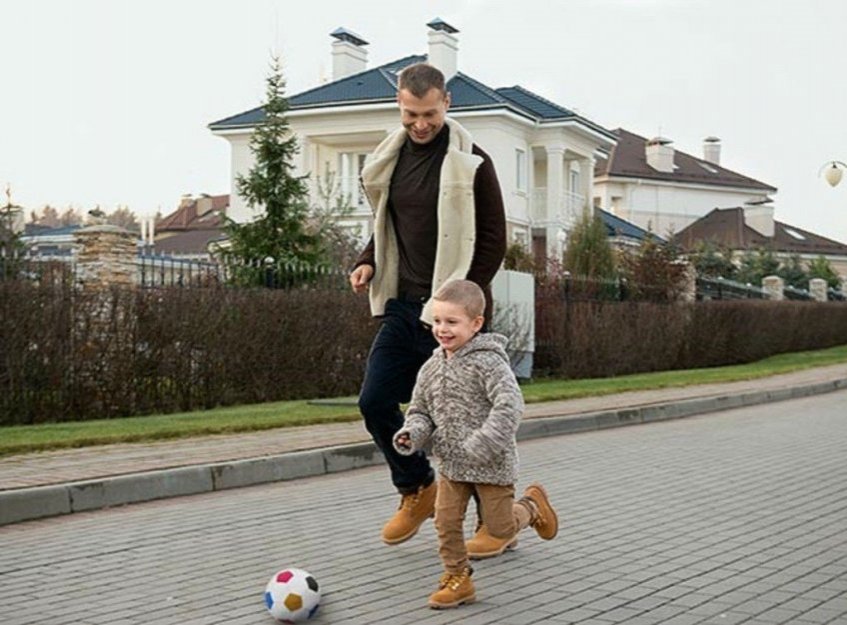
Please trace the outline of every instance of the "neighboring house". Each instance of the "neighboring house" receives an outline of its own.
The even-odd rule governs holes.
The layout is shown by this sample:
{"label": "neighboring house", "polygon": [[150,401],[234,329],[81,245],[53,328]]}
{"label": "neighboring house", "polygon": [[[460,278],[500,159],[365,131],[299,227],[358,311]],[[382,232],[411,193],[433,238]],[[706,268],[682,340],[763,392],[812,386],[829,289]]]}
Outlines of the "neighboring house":
{"label": "neighboring house", "polygon": [[714,209],[706,215],[680,231],[675,238],[684,250],[694,250],[700,242],[712,241],[732,250],[736,259],[746,252],[761,249],[770,250],[778,260],[783,261],[796,254],[806,263],[820,256],[825,257],[840,276],[847,276],[847,245],[773,219],[765,219],[758,213],[751,213],[747,206],[724,209]]}
{"label": "neighboring house", "polygon": [[175,258],[198,260],[210,260],[209,243],[223,239],[224,218],[229,205],[229,194],[212,196],[204,194],[196,198],[189,195],[183,196],[178,207],[175,211],[156,222],[155,229],[153,252]]}
{"label": "neighboring house", "polygon": [[776,193],[776,188],[720,166],[720,142],[715,136],[704,139],[704,156],[699,158],[674,149],[671,141],[661,138],[648,139],[620,128],[614,131],[617,141],[606,159],[598,159],[594,175],[594,204],[621,218],[663,236],[683,229],[716,207],[745,206],[749,219],[773,220],[774,209],[770,196]]}
{"label": "neighboring house", "polygon": [[605,225],[610,244],[614,247],[623,250],[632,249],[640,245],[644,239],[651,237],[660,242],[664,242],[664,239],[653,233],[602,209],[594,207],[595,214],[599,216]]}
{"label": "neighboring house", "polygon": [[54,227],[31,223],[27,223],[20,239],[27,249],[29,255],[43,259],[72,260],[76,242],[74,233],[83,226],[77,225]]}
{"label": "neighboring house", "polygon": [[[449,115],[466,127],[495,163],[506,206],[509,242],[519,241],[542,253],[559,255],[568,228],[584,209],[590,210],[595,159],[606,154],[616,141],[615,136],[608,130],[570,110],[518,86],[494,89],[457,70],[458,30],[438,19],[429,23],[427,55],[411,55],[368,70],[366,40],[342,28],[332,33],[333,81],[290,97],[288,119],[299,140],[300,152],[297,173],[313,176],[313,203],[316,199],[314,183],[332,176],[338,181],[338,192],[349,198],[353,210],[340,221],[364,242],[372,232],[371,209],[360,195],[358,177],[367,155],[400,124],[396,97],[398,73],[409,64],[427,61],[444,71],[452,101]],[[253,161],[248,145],[253,128],[264,119],[261,107],[211,123],[210,130],[231,143],[232,200],[228,215],[236,221],[249,221],[255,215],[236,192],[235,177],[248,171]]]}

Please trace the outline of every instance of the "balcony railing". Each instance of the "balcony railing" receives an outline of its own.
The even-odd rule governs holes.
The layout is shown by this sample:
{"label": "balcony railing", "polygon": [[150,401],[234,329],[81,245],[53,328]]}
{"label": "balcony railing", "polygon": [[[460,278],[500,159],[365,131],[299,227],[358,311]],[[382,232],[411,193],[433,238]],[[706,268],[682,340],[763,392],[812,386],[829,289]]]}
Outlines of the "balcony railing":
{"label": "balcony railing", "polygon": [[335,206],[339,201],[344,205],[350,206],[354,213],[362,211],[370,212],[364,193],[361,188],[359,178],[354,176],[349,177],[331,176],[317,178],[313,177],[309,178],[309,191],[312,202],[318,205]]}
{"label": "balcony railing", "polygon": [[565,190],[561,190],[558,204],[548,208],[547,187],[538,187],[533,189],[531,199],[531,216],[533,225],[540,226],[554,225],[569,226],[577,220],[586,206],[585,196]]}

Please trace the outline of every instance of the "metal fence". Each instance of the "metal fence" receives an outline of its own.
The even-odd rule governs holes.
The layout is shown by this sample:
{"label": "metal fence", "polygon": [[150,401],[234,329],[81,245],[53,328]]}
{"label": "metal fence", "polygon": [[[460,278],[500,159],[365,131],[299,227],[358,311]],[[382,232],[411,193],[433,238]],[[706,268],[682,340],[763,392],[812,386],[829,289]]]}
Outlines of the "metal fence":
{"label": "metal fence", "polygon": [[718,277],[716,278],[698,277],[696,280],[696,300],[728,300],[751,299],[767,299],[767,292],[763,289],[749,284],[745,284]]}
{"label": "metal fence", "polygon": [[204,287],[216,285],[222,283],[222,274],[220,265],[212,262],[153,255],[139,255],[136,260],[137,270],[137,284],[142,287]]}

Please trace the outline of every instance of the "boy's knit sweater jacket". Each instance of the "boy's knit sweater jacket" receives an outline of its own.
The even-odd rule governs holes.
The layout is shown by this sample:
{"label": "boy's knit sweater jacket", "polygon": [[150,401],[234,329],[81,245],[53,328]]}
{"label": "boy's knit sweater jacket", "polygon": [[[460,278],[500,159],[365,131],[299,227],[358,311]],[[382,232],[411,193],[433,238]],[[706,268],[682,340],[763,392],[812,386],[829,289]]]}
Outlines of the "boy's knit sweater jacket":
{"label": "boy's knit sweater jacket", "polygon": [[403,427],[395,436],[408,434],[412,444],[412,450],[394,445],[399,453],[409,455],[420,449],[431,439],[433,453],[440,458],[439,473],[453,481],[506,485],[515,484],[518,476],[518,461],[515,436],[524,407],[522,395],[509,363],[505,348],[508,339],[500,334],[486,333],[477,335],[448,358],[442,348],[438,347],[420,371]]}

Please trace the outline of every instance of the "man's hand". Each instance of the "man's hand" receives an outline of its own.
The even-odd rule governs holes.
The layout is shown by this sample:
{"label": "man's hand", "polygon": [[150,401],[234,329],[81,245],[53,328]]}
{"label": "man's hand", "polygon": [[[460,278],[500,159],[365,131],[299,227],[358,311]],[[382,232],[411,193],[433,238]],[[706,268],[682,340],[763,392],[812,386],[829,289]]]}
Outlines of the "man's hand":
{"label": "man's hand", "polygon": [[371,265],[363,264],[356,267],[349,277],[350,283],[352,288],[355,293],[360,293],[364,292],[368,289],[368,285],[372,278],[374,273],[374,269]]}
{"label": "man's hand", "polygon": [[394,440],[395,444],[400,447],[407,450],[412,450],[412,443],[410,438],[407,433],[401,433],[396,436]]}

